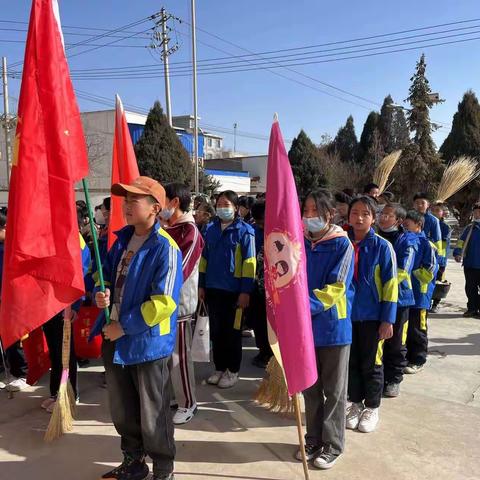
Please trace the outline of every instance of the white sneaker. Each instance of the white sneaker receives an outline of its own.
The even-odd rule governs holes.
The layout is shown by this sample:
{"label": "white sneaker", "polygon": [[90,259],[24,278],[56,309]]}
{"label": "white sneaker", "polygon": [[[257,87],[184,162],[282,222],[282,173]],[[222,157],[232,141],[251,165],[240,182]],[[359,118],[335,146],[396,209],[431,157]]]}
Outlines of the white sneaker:
{"label": "white sneaker", "polygon": [[415,374],[423,370],[424,366],[425,365],[421,365],[409,364],[406,368],[405,366],[404,373],[407,374]]}
{"label": "white sneaker", "polygon": [[11,382],[6,386],[6,390],[10,392],[18,392],[28,387],[28,385],[25,378],[17,378]]}
{"label": "white sneaker", "polygon": [[51,397],[50,397],[46,399],[41,403],[41,408],[47,410],[49,406],[53,403],[55,403],[55,398]]}
{"label": "white sneaker", "polygon": [[196,404],[190,408],[181,408],[181,407],[177,409],[173,417],[173,422],[175,425],[179,425],[188,423],[194,416],[197,411],[197,406]]}
{"label": "white sneaker", "polygon": [[361,416],[360,423],[359,421],[358,429],[360,432],[367,433],[373,432],[375,430],[379,420],[379,408],[365,408]]}
{"label": "white sneaker", "polygon": [[211,385],[218,385],[218,384],[224,373],[223,371],[216,371],[207,379],[207,383]]}
{"label": "white sneaker", "polygon": [[224,389],[233,387],[238,381],[238,373],[233,373],[231,372],[227,369],[224,373],[218,384],[219,389],[220,388],[224,388]]}
{"label": "white sneaker", "polygon": [[7,385],[4,381],[0,381],[0,390],[5,389]]}
{"label": "white sneaker", "polygon": [[353,403],[347,408],[346,415],[346,428],[354,430],[358,427],[362,413],[364,409],[364,406],[362,402],[358,403]]}

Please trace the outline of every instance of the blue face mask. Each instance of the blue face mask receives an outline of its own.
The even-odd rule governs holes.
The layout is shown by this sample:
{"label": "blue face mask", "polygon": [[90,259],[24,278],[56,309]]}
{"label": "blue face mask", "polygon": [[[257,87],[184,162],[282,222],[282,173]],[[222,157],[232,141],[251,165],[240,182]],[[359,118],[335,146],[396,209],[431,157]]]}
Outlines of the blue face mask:
{"label": "blue face mask", "polygon": [[326,223],[324,219],[320,217],[313,217],[311,218],[303,217],[303,222],[306,229],[308,231],[312,233],[317,233],[321,231],[326,227]]}
{"label": "blue face mask", "polygon": [[231,221],[233,220],[235,216],[235,212],[233,208],[229,207],[220,207],[216,209],[217,216],[223,221]]}

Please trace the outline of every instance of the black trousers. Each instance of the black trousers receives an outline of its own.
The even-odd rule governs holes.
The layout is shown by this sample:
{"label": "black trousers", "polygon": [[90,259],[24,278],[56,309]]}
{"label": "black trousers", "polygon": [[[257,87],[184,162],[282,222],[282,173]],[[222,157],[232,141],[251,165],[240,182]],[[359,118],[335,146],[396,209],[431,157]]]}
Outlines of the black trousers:
{"label": "black trousers", "polygon": [[480,297],[479,293],[480,283],[480,269],[464,268],[465,282],[465,290],[467,298],[467,310],[470,311],[476,312],[480,311]]}
{"label": "black trousers", "polygon": [[425,309],[410,308],[409,317],[407,339],[407,357],[408,363],[416,365],[423,365],[426,363],[428,351],[428,334],[427,323],[428,311]]}
{"label": "black trousers", "polygon": [[174,429],[170,407],[171,392],[169,370],[168,365],[169,357],[135,365],[124,366],[113,363],[115,342],[104,341],[102,347],[102,354],[105,366],[111,416],[115,427],[121,438],[121,448],[123,453],[140,460],[146,453],[152,458],[154,474],[158,477],[173,472],[175,454]]}
{"label": "black trousers", "polygon": [[336,346],[316,347],[316,359],[318,374],[318,381],[303,393],[305,401],[305,412],[307,428],[305,439],[307,444],[322,446],[331,453],[339,454],[343,453],[345,442],[345,433],[347,389],[348,368],[350,345]]}
{"label": "black trousers", "polygon": [[[63,313],[58,314],[43,325],[43,329],[49,350],[49,354],[51,363],[50,380],[50,395],[56,398],[60,385],[63,367],[62,364],[63,326]],[[73,333],[71,339],[70,353],[69,370],[69,378],[76,397],[78,397],[77,362],[74,348]]]}
{"label": "black trousers", "polygon": [[268,338],[266,303],[265,292],[257,287],[255,287],[252,293],[249,311],[250,311],[250,319],[253,330],[254,328],[256,346],[259,350],[259,355],[262,359],[267,360],[273,355]]}
{"label": "black trousers", "polygon": [[6,361],[8,365],[9,369],[9,373],[16,378],[27,378],[27,365],[22,347],[20,341],[18,341],[6,349],[5,353]]}
{"label": "black trousers", "polygon": [[348,393],[350,401],[357,403],[364,401],[365,406],[369,408],[377,408],[380,406],[384,384],[383,351],[383,340],[379,340],[378,329],[379,331],[380,321],[366,321],[362,322],[352,322],[352,343],[350,353],[349,368]]}
{"label": "black trousers", "polygon": [[383,362],[384,364],[384,376],[385,383],[401,383],[403,379],[403,371],[407,364],[406,356],[407,352],[407,348],[406,344],[407,340],[408,323],[409,315],[409,307],[398,307],[397,310],[396,322],[393,326],[393,336],[384,342]]}
{"label": "black trousers", "polygon": [[241,325],[235,325],[238,298],[239,294],[217,289],[207,289],[206,298],[209,316],[210,326],[210,335],[212,344],[213,358],[216,371],[222,371],[229,370],[233,373],[239,372],[242,358],[242,344]]}

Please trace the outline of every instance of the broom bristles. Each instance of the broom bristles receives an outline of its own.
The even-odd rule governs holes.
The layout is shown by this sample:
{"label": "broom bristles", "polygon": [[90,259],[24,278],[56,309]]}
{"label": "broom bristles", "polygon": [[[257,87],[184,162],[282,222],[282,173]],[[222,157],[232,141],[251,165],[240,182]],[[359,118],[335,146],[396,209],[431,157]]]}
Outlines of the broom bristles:
{"label": "broom bristles", "polygon": [[437,201],[443,203],[477,177],[480,172],[477,168],[477,161],[473,158],[465,156],[462,156],[450,163],[450,165],[445,170],[438,188]]}
{"label": "broom bristles", "polygon": [[383,159],[376,168],[373,177],[373,182],[379,186],[379,191],[381,195],[384,192],[390,175],[393,169],[399,160],[403,150],[398,150],[391,153],[385,157]]}
{"label": "broom bristles", "polygon": [[73,411],[75,403],[75,398],[72,387],[69,380],[66,382],[61,382],[53,412],[44,438],[46,442],[51,442],[61,437],[65,433],[71,431],[73,427]]}
{"label": "broom bristles", "polygon": [[293,400],[289,397],[286,383],[282,367],[280,365],[273,355],[266,368],[266,374],[260,385],[255,397],[255,401],[269,410],[276,413],[282,413],[290,415],[294,415],[294,405]]}

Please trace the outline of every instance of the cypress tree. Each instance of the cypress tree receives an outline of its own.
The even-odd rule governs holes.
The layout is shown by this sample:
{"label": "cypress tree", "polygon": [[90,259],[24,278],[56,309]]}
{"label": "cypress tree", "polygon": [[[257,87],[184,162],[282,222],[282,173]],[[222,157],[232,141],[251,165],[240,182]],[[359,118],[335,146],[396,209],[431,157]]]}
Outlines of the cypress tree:
{"label": "cypress tree", "polygon": [[378,160],[377,156],[383,156],[383,146],[381,140],[381,135],[379,131],[379,126],[380,116],[378,112],[372,111],[369,114],[365,122],[358,148],[358,154],[357,158],[359,163],[366,164],[371,162],[376,163]]}
{"label": "cypress tree", "polygon": [[299,134],[293,141],[288,155],[295,180],[298,195],[303,198],[309,191],[317,189],[321,187],[325,187],[327,183],[324,175],[320,168],[319,155],[318,149],[302,129]]}
{"label": "cypress tree", "polygon": [[347,119],[345,126],[341,127],[338,132],[333,143],[335,151],[343,162],[354,162],[358,152],[358,141],[356,136],[353,117],[350,115]]}

